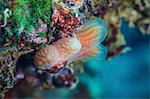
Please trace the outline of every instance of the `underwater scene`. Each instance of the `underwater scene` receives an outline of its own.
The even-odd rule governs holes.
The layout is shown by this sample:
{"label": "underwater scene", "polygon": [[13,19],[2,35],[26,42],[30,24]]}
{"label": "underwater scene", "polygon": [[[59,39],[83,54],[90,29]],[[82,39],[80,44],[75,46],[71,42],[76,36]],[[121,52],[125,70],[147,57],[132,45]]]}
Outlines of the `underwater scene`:
{"label": "underwater scene", "polygon": [[0,99],[149,99],[150,97],[150,0],[0,0]]}

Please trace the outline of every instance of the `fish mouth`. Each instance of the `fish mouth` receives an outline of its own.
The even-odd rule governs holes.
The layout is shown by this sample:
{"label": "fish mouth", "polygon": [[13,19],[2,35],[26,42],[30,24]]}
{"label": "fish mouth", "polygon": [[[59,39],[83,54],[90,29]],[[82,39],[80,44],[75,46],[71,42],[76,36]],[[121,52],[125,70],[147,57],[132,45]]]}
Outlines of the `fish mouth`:
{"label": "fish mouth", "polygon": [[67,61],[59,63],[58,63],[50,68],[51,69],[45,70],[53,74],[55,74],[62,70],[66,65],[67,63]]}
{"label": "fish mouth", "polygon": [[60,62],[54,65],[53,66],[49,64],[45,64],[41,66],[37,66],[36,65],[37,69],[49,72],[53,74],[55,74],[62,70],[66,65],[67,64],[67,60],[66,62]]}

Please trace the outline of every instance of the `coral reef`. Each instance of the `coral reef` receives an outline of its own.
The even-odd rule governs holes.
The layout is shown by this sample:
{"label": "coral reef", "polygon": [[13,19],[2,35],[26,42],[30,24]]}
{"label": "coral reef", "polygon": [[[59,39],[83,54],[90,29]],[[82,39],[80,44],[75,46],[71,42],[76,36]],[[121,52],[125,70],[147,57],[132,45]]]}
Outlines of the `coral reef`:
{"label": "coral reef", "polygon": [[111,16],[113,20],[114,25],[116,21],[117,22],[120,18],[124,18],[127,22],[128,21],[130,26],[133,27],[138,27],[142,33],[147,34],[149,34],[150,32],[150,22],[149,24],[150,20],[149,21],[150,17],[150,16],[148,12],[150,11],[150,1],[148,0],[118,0],[117,4],[116,5],[113,10],[110,10],[109,13],[106,13],[110,16],[109,17]]}

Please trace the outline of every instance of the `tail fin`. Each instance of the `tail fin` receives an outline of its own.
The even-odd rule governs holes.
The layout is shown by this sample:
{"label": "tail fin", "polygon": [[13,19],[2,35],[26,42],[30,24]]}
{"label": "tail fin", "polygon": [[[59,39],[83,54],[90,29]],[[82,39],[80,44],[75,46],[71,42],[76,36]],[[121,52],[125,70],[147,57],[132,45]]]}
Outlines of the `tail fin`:
{"label": "tail fin", "polygon": [[106,47],[101,44],[97,47],[98,53],[94,54],[93,57],[90,58],[93,58],[95,60],[105,60],[107,57],[108,51]]}
{"label": "tail fin", "polygon": [[[91,20],[85,23],[82,29],[76,32],[77,37],[80,41],[82,46],[80,53],[76,56],[78,56],[78,59],[92,57],[90,56],[95,56],[101,53],[103,57],[106,57],[106,54],[103,54],[106,53],[107,53],[106,48],[102,47],[102,45],[100,43],[106,38],[107,32],[107,27],[105,23],[102,19],[98,18],[97,18],[93,20]],[[102,52],[104,51],[104,53]]]}
{"label": "tail fin", "polygon": [[84,47],[88,47],[86,48],[91,47],[92,47],[96,46],[102,42],[106,37],[107,33],[107,27],[105,23],[102,19],[98,18],[85,22],[85,24],[84,24],[82,29],[78,31],[76,31],[76,34],[78,38],[83,46]]}

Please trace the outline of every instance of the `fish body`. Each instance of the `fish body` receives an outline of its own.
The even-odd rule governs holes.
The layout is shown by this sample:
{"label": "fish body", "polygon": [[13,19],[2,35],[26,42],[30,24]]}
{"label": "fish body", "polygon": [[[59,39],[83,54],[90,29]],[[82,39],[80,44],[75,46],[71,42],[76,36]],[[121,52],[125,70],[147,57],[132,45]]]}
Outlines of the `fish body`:
{"label": "fish body", "polygon": [[52,73],[58,72],[59,70],[63,68],[67,61],[71,57],[75,54],[79,52],[81,48],[81,44],[79,40],[75,37],[69,37],[64,39],[57,40],[59,41],[52,43],[54,44],[48,45],[48,46],[44,48],[39,50],[35,55],[35,57],[34,62],[37,68],[42,70],[46,70]]}
{"label": "fish body", "polygon": [[69,64],[74,61],[85,58],[87,58],[101,54],[103,59],[104,57],[105,59],[107,52],[107,51],[105,47],[101,45],[101,43],[106,37],[107,33],[107,29],[106,25],[103,20],[97,18],[86,22],[81,29],[75,32],[75,36],[73,37],[69,37],[63,38],[44,48],[39,50],[36,54],[35,57],[35,64],[39,69],[46,70],[52,73],[56,73],[60,71],[64,66]]}

